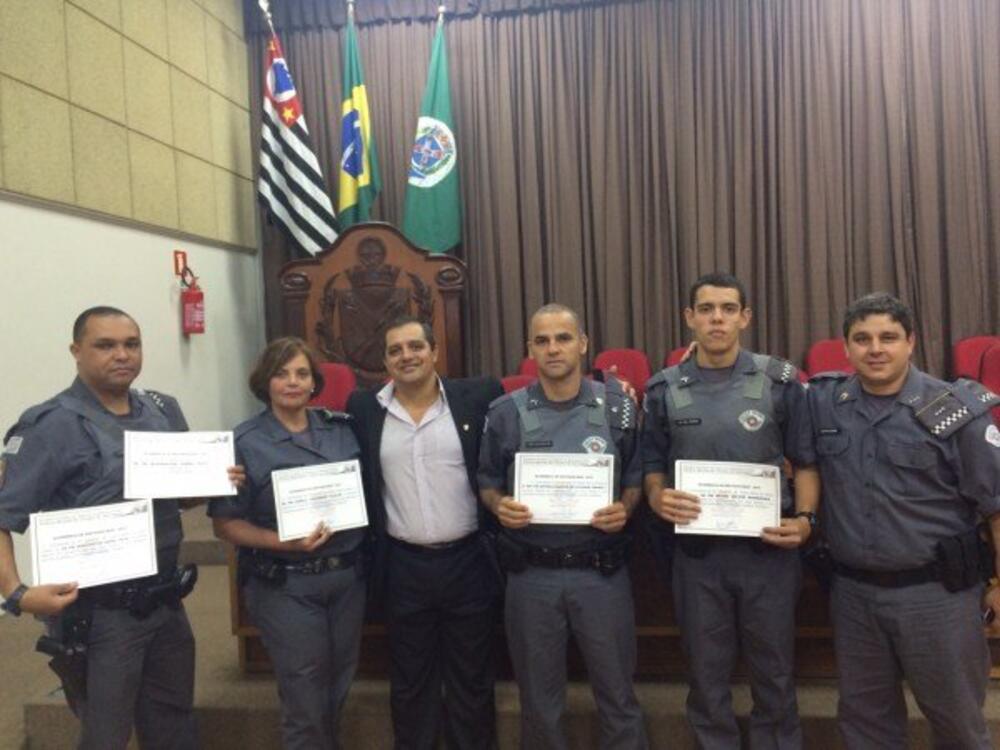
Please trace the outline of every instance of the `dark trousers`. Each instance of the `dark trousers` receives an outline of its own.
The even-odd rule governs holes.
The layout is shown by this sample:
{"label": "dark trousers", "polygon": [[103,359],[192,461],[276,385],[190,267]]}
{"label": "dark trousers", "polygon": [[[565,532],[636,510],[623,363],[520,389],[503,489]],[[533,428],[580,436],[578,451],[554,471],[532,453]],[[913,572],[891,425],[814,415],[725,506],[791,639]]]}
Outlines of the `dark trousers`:
{"label": "dark trousers", "polygon": [[391,542],[388,554],[386,595],[390,659],[390,694],[395,743],[397,750],[432,750],[442,732],[447,747],[464,750],[495,747],[495,627],[498,615],[498,582],[478,539],[454,548],[420,550]]}
{"label": "dark trousers", "polygon": [[198,746],[193,709],[195,647],[193,635],[183,607],[175,610],[162,605],[146,619],[137,619],[124,610],[94,609],[87,654],[87,698],[81,709],[82,728],[79,746],[82,750],[125,750],[134,724],[139,744],[143,749],[193,750]]}

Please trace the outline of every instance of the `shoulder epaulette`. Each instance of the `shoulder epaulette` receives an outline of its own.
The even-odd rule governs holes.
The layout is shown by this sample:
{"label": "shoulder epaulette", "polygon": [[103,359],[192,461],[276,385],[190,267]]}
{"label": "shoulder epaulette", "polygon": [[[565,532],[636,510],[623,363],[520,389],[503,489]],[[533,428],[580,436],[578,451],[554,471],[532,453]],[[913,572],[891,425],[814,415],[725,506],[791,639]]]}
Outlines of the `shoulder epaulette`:
{"label": "shoulder epaulette", "polygon": [[765,368],[765,373],[772,381],[784,384],[794,382],[798,382],[798,369],[794,364],[787,360],[773,356],[769,356],[767,364]]}
{"label": "shoulder epaulette", "polygon": [[933,435],[942,439],[946,439],[967,424],[975,419],[977,415],[962,399],[956,396],[951,387],[946,387],[939,391],[928,394],[922,401],[923,405],[918,404],[914,405],[914,415],[918,422]]}
{"label": "shoulder epaulette", "polygon": [[637,423],[637,406],[633,401],[624,391],[618,381],[614,385],[606,384],[606,402],[608,422],[611,426],[624,430],[636,429]]}
{"label": "shoulder epaulette", "polygon": [[157,391],[145,389],[137,388],[133,390],[141,396],[147,396],[165,415],[168,409],[167,402],[167,397],[163,394]]}
{"label": "shoulder epaulette", "polygon": [[327,423],[336,423],[340,422],[347,423],[353,420],[353,416],[345,412],[324,408],[320,408],[316,410],[322,420]]}
{"label": "shoulder epaulette", "polygon": [[825,371],[820,373],[810,376],[809,381],[810,383],[814,382],[843,381],[850,377],[850,374],[840,371]]}
{"label": "shoulder epaulette", "polygon": [[983,414],[1000,405],[1000,395],[993,392],[980,383],[970,379],[959,379],[953,385],[953,391],[956,397],[960,400],[977,416]]}
{"label": "shoulder epaulette", "polygon": [[259,428],[259,423],[257,419],[250,419],[240,424],[233,430],[234,434],[234,439],[239,439],[243,436]]}
{"label": "shoulder epaulette", "polygon": [[31,407],[24,412],[18,421],[17,425],[32,425],[38,422],[39,419],[56,408],[59,405],[57,399],[52,399]]}
{"label": "shoulder epaulette", "polygon": [[667,383],[666,369],[661,369],[650,378],[647,382],[645,388],[646,391],[661,383]]}
{"label": "shoulder epaulette", "polygon": [[504,394],[496,398],[491,401],[488,407],[489,410],[493,410],[499,407],[506,402],[511,401],[512,393],[504,393]]}

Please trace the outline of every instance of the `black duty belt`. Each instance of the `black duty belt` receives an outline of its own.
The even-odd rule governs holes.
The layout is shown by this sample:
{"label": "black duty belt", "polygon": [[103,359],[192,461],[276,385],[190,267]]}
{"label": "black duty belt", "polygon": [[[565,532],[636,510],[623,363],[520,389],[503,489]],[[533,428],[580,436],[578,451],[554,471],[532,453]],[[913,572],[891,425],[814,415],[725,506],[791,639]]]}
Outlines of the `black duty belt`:
{"label": "black duty belt", "polygon": [[885,588],[899,588],[923,584],[940,580],[941,576],[937,562],[932,562],[920,567],[894,571],[876,571],[859,569],[834,561],[833,568],[835,574],[858,582]]}
{"label": "black duty belt", "polygon": [[310,574],[319,574],[331,571],[347,569],[355,565],[361,554],[360,549],[355,549],[350,551],[312,559],[292,560],[277,559],[287,572]]}
{"label": "black duty belt", "polygon": [[432,556],[448,552],[453,552],[466,547],[475,542],[478,537],[478,532],[473,532],[465,536],[455,540],[440,543],[426,544],[417,544],[409,542],[389,536],[389,540],[393,545],[410,552],[418,554]]}
{"label": "black duty belt", "polygon": [[627,552],[627,544],[621,544],[599,548],[572,548],[566,549],[542,547],[532,545],[522,544],[525,564],[532,566],[550,568],[590,568],[599,570],[610,565],[616,568],[625,562]]}
{"label": "black duty belt", "polygon": [[81,599],[87,605],[110,609],[125,609],[137,617],[144,618],[161,606],[166,605],[176,608],[182,599],[190,593],[197,581],[198,575],[196,566],[186,565],[152,576],[89,588],[81,591]]}

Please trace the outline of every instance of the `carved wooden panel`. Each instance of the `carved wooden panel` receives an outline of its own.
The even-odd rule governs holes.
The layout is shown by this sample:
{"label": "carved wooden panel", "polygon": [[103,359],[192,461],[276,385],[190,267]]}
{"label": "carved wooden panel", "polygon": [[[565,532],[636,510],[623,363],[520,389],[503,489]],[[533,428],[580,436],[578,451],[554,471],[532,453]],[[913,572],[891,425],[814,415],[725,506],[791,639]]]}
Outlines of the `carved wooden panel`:
{"label": "carved wooden panel", "polygon": [[386,325],[400,315],[412,315],[432,325],[439,350],[437,369],[443,375],[458,377],[464,374],[462,343],[461,298],[466,278],[465,266],[459,259],[445,255],[433,255],[415,247],[393,226],[381,223],[357,224],[342,233],[330,248],[314,258],[290,262],[280,272],[283,308],[283,334],[302,336],[328,360],[350,365],[362,386],[382,383],[387,376],[383,363],[383,342]]}

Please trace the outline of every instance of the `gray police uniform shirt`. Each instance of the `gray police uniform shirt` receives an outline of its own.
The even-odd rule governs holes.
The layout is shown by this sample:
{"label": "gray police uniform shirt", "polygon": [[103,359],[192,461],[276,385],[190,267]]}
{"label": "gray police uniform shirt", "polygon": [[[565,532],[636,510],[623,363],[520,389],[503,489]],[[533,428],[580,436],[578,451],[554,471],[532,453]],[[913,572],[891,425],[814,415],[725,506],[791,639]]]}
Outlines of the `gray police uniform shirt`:
{"label": "gray police uniform shirt", "polygon": [[[161,394],[133,389],[129,391],[130,414],[121,416],[110,413],[80,379],[76,378],[70,387],[52,399],[28,409],[6,435],[2,460],[5,465],[0,482],[0,528],[23,533],[28,526],[30,513],[86,507],[124,501],[123,451],[124,431],[186,431],[188,426],[176,400]],[[159,568],[162,573],[175,567],[182,534],[177,500],[158,499],[153,505]]]}
{"label": "gray police uniform shirt", "polygon": [[[536,382],[521,390],[527,412],[537,418],[538,423],[525,426],[518,409],[516,392],[500,397],[491,404],[481,448],[477,477],[480,488],[493,488],[510,495],[514,490],[514,465],[516,452],[581,453],[589,452],[614,454],[615,460],[614,496],[619,499],[623,488],[640,487],[642,478],[635,404],[623,393],[620,382],[613,380],[606,384],[584,379],[577,397],[566,402],[551,402],[546,397],[540,383]],[[588,525],[539,525],[516,530],[502,529],[504,533],[532,545],[551,548],[593,545],[597,546],[615,537]]]}
{"label": "gray police uniform shirt", "polygon": [[1000,511],[1000,432],[990,416],[990,407],[1000,403],[1000,399],[973,381],[942,382],[911,365],[904,386],[892,403],[884,407],[865,398],[858,377],[827,373],[811,379],[807,397],[814,425],[815,453],[822,479],[821,525],[836,561],[865,570],[895,571],[918,567],[934,559],[936,542],[972,529],[978,516],[987,517]]}
{"label": "gray police uniform shirt", "polygon": [[[274,493],[271,477],[273,471],[304,466],[360,459],[360,447],[349,424],[350,416],[340,412],[311,409],[307,411],[309,428],[301,433],[290,433],[268,409],[238,426],[234,429],[236,461],[246,469],[246,482],[236,496],[214,499],[209,503],[208,514],[213,517],[242,518],[262,528],[277,530]],[[312,552],[281,552],[282,559],[310,559],[352,551],[360,545],[365,535],[364,529],[350,529],[334,533],[326,545]]]}
{"label": "gray police uniform shirt", "polygon": [[[717,377],[713,371],[699,368],[694,357],[674,367],[662,370],[647,383],[644,405],[642,460],[644,474],[659,473],[666,475],[668,488],[673,486],[674,464],[677,459],[759,463],[782,467],[786,456],[793,465],[802,466],[814,463],[811,448],[811,430],[804,388],[799,382],[797,369],[785,360],[741,350],[728,377]],[[787,477],[782,472],[782,507],[787,514],[795,507]]]}

